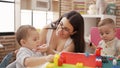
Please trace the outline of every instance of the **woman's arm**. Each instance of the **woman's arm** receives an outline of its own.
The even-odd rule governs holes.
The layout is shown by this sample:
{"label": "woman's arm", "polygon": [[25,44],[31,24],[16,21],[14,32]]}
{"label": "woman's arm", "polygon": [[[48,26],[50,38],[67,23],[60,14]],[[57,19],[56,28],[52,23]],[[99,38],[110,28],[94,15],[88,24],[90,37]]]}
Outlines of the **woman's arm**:
{"label": "woman's arm", "polygon": [[47,25],[46,27],[40,30],[40,40],[41,44],[45,44],[46,42],[47,29],[46,30]]}

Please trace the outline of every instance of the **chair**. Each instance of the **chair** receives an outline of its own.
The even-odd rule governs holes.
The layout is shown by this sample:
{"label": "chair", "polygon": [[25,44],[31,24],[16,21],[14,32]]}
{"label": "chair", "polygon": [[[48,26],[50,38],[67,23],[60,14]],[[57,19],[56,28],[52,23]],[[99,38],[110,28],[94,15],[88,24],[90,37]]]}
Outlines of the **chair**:
{"label": "chair", "polygon": [[10,62],[10,61],[13,56],[13,52],[11,52],[7,54],[3,59],[0,64],[0,68],[6,68],[6,67]]}
{"label": "chair", "polygon": [[11,63],[7,66],[5,67],[8,68],[16,68],[16,61],[15,61]]}
{"label": "chair", "polygon": [[[97,27],[92,27],[90,31],[90,39],[93,44],[98,45],[100,40],[101,40],[99,32]],[[116,36],[119,40],[120,38],[120,28],[116,28]]]}

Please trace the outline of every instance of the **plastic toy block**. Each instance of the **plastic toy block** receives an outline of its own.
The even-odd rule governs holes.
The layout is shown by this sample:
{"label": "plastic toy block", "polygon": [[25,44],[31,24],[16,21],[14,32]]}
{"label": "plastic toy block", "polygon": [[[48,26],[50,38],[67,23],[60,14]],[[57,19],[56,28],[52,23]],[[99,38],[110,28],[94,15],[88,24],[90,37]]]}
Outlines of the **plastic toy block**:
{"label": "plastic toy block", "polygon": [[111,68],[120,68],[120,66],[114,66]]}
{"label": "plastic toy block", "polygon": [[103,48],[99,47],[98,47],[95,52],[96,57],[97,56],[101,56],[101,49]]}
{"label": "plastic toy block", "polygon": [[87,52],[85,52],[85,56],[88,57],[89,57],[89,53]]}
{"label": "plastic toy block", "polygon": [[47,64],[46,68],[54,68],[55,64],[54,63],[51,63]]}
{"label": "plastic toy block", "polygon": [[[54,63],[50,63],[45,67],[48,68],[97,68],[95,67],[100,68],[120,68],[120,61],[119,60],[115,60],[117,61],[117,64],[113,65],[113,60],[116,59],[114,56],[97,56],[94,54],[89,54],[89,55],[88,57],[86,53],[79,53],[67,52],[63,52],[60,54],[56,54],[54,58]],[[57,66],[56,64],[57,62]]]}
{"label": "plastic toy block", "polygon": [[110,61],[114,60],[112,59],[114,58],[109,58]]}
{"label": "plastic toy block", "polygon": [[[117,64],[115,65],[113,65],[113,60],[117,58],[113,57],[114,56],[105,56],[107,59],[108,63],[101,63],[103,64],[102,68],[120,68],[120,61],[117,60]],[[110,60],[111,58],[112,60]]]}
{"label": "plastic toy block", "polygon": [[60,58],[58,60],[58,66],[62,66],[63,64],[63,60],[64,59]]}
{"label": "plastic toy block", "polygon": [[55,54],[54,59],[55,60],[53,60],[55,65],[58,65],[58,60],[60,57],[60,55],[59,54]]}
{"label": "plastic toy block", "polygon": [[[102,56],[101,60],[102,58],[102,63],[108,63],[107,57],[103,56]],[[112,58],[108,58],[111,60],[112,60]]]}
{"label": "plastic toy block", "polygon": [[115,59],[113,59],[113,65],[117,65],[117,60]]}
{"label": "plastic toy block", "polygon": [[[57,66],[53,64],[55,63],[50,63],[48,64],[47,64],[46,68],[80,68],[79,66],[77,67],[76,65],[70,64],[64,64],[61,66]],[[83,67],[82,68],[97,68],[95,67],[83,66],[81,65],[83,64],[79,64]]]}
{"label": "plastic toy block", "polygon": [[65,63],[68,64],[74,64],[74,65],[78,63],[83,63],[84,67],[85,66],[95,67],[96,66],[95,62],[96,64],[95,60],[96,62],[96,56],[92,54],[88,55],[90,56],[88,57],[83,53],[78,53],[66,52],[62,52],[61,54],[65,59]]}
{"label": "plastic toy block", "polygon": [[83,63],[77,63],[76,66],[78,68],[84,68],[83,65]]}
{"label": "plastic toy block", "polygon": [[101,59],[97,59],[96,57],[96,67],[102,67],[102,60]]}

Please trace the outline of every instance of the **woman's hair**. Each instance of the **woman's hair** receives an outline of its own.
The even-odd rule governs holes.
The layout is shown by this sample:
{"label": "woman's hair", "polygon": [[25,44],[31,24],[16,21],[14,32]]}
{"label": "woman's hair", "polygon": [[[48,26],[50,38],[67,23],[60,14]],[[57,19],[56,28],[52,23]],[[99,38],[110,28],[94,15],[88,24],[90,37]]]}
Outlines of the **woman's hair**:
{"label": "woman's hair", "polygon": [[84,22],[83,17],[80,15],[81,14],[75,11],[71,11],[63,15],[56,21],[51,24],[52,28],[57,28],[58,25],[63,17],[66,17],[69,21],[71,25],[72,25],[74,29],[73,28],[73,32],[77,32],[75,34],[71,35],[71,37],[73,40],[75,47],[74,52],[79,52],[83,53],[85,51],[85,47],[84,34]]}
{"label": "woman's hair", "polygon": [[115,24],[113,20],[110,18],[106,18],[102,20],[98,23],[98,27],[106,25],[110,24],[108,25],[112,25],[113,28],[115,28]]}
{"label": "woman's hair", "polygon": [[16,41],[17,41],[19,45],[21,45],[20,40],[23,39],[27,39],[28,38],[30,33],[28,32],[32,31],[36,31],[36,30],[33,26],[27,25],[24,25],[20,26],[16,33]]}

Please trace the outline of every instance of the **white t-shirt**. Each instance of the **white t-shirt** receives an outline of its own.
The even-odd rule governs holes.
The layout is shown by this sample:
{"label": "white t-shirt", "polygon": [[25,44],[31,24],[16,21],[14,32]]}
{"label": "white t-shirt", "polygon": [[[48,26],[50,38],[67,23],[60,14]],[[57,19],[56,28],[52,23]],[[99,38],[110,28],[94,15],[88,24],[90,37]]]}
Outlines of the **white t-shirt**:
{"label": "white t-shirt", "polygon": [[28,57],[34,57],[32,56],[37,57],[44,56],[39,52],[35,52],[27,48],[23,47],[21,47],[18,52],[16,58],[16,68],[25,68],[24,63],[24,59]]}
{"label": "white t-shirt", "polygon": [[[50,30],[48,29],[47,35],[46,37],[46,41],[47,41],[46,43],[49,47],[49,45],[53,31],[52,29]],[[73,40],[69,37],[66,41],[64,47],[64,48],[68,47]],[[51,27],[51,25],[48,26]]]}
{"label": "white t-shirt", "polygon": [[102,48],[101,53],[102,56],[116,56],[120,54],[120,52],[118,52],[118,48],[120,48],[120,40],[117,38],[114,39],[106,43],[102,40],[100,41],[99,46]]}

